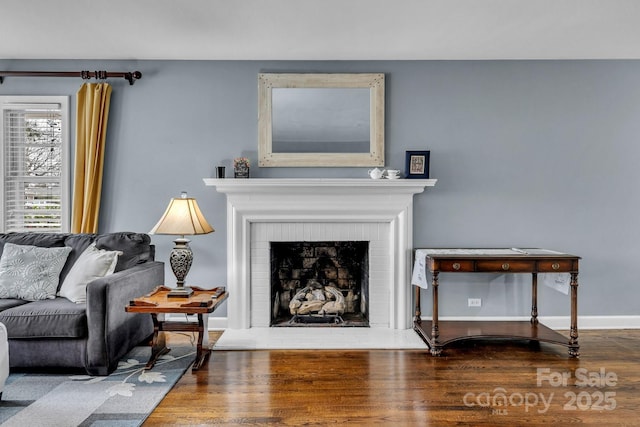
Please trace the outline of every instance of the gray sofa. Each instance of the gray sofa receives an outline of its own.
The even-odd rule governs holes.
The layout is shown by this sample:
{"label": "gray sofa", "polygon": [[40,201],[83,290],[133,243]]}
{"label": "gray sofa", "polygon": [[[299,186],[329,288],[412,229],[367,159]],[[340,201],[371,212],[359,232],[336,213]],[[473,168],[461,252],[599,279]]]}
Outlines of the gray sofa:
{"label": "gray sofa", "polygon": [[132,348],[150,337],[153,332],[151,316],[144,314],[125,313],[125,306],[134,298],[150,292],[157,286],[164,283],[164,263],[154,261],[155,252],[148,235],[139,233],[123,232],[106,234],[20,233],[0,234],[0,256],[6,243],[44,247],[71,247],[72,249],[60,274],[60,284],[82,252],[91,244],[95,242],[97,248],[122,251],[113,274],[95,280],[87,285],[86,303],[74,303],[63,297],[33,301],[26,301],[12,298],[0,299],[0,321],[8,328],[10,367],[15,368],[84,368],[89,375],[107,375],[117,367],[117,361]]}

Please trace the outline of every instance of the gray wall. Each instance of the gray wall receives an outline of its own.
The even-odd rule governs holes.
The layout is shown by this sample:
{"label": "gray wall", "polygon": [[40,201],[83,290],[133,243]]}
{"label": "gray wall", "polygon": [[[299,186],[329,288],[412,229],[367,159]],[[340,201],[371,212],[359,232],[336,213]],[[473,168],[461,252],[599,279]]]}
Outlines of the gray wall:
{"label": "gray wall", "polygon": [[[187,282],[208,287],[226,282],[226,216],[224,196],[202,182],[220,163],[230,168],[232,158],[245,154],[253,160],[252,177],[366,177],[366,168],[321,169],[299,168],[257,168],[257,73],[262,72],[386,72],[386,166],[404,170],[405,150],[431,149],[431,177],[439,179],[438,185],[415,197],[414,247],[543,247],[581,255],[579,315],[637,315],[640,292],[634,270],[640,237],[637,214],[640,209],[639,175],[640,155],[640,61],[370,61],[318,62],[211,61],[0,61],[1,70],[140,70],[144,77],[131,88],[126,81],[114,80],[100,227],[103,232],[121,230],[148,231],[161,216],[170,198],[185,190],[195,197],[217,232],[191,238],[196,258]],[[441,315],[527,315],[529,289],[503,288],[493,275],[469,277],[442,275]],[[8,77],[0,88],[1,95],[49,94],[75,95],[81,79]],[[568,316],[568,297],[546,288],[541,288],[540,315]],[[172,245],[171,236],[153,236],[160,260],[166,260]],[[483,297],[483,308],[466,308],[467,297]]]}

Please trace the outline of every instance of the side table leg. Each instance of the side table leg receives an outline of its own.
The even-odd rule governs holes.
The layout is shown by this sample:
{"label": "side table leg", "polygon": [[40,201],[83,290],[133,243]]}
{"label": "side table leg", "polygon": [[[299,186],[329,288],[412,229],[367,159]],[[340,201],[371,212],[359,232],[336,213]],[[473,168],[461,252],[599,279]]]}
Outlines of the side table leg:
{"label": "side table leg", "polygon": [[577,324],[577,306],[578,278],[578,273],[571,273],[570,289],[571,295],[571,312],[570,329],[569,352],[570,357],[579,357],[578,329]]}
{"label": "side table leg", "polygon": [[440,346],[438,342],[439,332],[438,307],[438,303],[439,271],[433,271],[432,276],[432,287],[433,305],[432,328],[432,339],[431,354],[435,356],[439,356],[442,351],[442,346]]}
{"label": "side table leg", "polygon": [[208,345],[208,314],[198,314],[198,334],[197,349],[196,358],[193,364],[192,368],[192,372],[196,371],[202,367],[204,363],[208,360],[211,350]]}
{"label": "side table leg", "polygon": [[415,300],[415,309],[414,322],[420,324],[421,324],[421,288],[418,286],[414,286]]}
{"label": "side table leg", "polygon": [[531,317],[531,321],[530,319],[531,324],[536,325],[539,323],[538,318],[538,308],[537,304],[538,296],[537,298],[538,290],[538,278],[537,273],[532,273],[532,300]]}
{"label": "side table leg", "polygon": [[169,352],[170,350],[166,345],[165,335],[162,329],[162,326],[164,322],[164,314],[151,313],[154,326],[154,331],[152,341],[151,355],[149,360],[145,367],[146,371],[152,369],[159,357]]}

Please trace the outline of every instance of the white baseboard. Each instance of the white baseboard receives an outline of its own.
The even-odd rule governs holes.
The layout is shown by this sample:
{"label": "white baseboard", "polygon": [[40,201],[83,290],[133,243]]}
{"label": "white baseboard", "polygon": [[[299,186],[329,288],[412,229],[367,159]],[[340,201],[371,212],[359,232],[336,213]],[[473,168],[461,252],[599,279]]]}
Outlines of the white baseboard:
{"label": "white baseboard", "polygon": [[[208,322],[208,330],[212,331],[217,330],[223,330],[227,328],[228,321],[227,317],[209,317]],[[168,321],[184,322],[186,321],[196,323],[197,321],[197,315],[173,314],[167,314],[165,318]]]}
{"label": "white baseboard", "polygon": [[[640,316],[634,315],[627,315],[617,316],[578,316],[578,330],[601,329],[640,329]],[[557,330],[568,330],[570,325],[570,320],[569,316],[539,316],[540,322],[552,329]],[[471,321],[475,320],[504,321],[514,320],[525,321],[529,320],[529,316],[513,317],[497,317],[441,317],[440,320],[464,320]],[[208,330],[223,330],[227,328],[228,321],[226,317],[209,317]],[[169,319],[184,320],[184,316],[176,315],[170,315]],[[190,316],[195,322],[195,316]]]}
{"label": "white baseboard", "polygon": [[209,317],[209,323],[208,328],[210,331],[213,330],[223,330],[227,328],[228,321],[228,317]]}

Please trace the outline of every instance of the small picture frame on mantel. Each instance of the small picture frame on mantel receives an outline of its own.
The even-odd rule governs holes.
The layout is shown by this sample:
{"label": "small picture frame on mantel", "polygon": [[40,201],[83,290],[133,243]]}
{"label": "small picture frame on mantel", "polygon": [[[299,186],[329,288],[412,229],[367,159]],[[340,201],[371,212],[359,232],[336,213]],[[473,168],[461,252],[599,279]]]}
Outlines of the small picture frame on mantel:
{"label": "small picture frame on mantel", "polygon": [[244,157],[238,157],[240,158],[235,158],[233,163],[234,169],[234,178],[249,178],[250,162],[248,158]]}
{"label": "small picture frame on mantel", "polygon": [[430,151],[406,151],[405,170],[405,178],[410,179],[429,179],[429,173]]}

